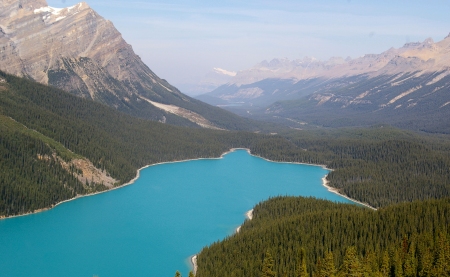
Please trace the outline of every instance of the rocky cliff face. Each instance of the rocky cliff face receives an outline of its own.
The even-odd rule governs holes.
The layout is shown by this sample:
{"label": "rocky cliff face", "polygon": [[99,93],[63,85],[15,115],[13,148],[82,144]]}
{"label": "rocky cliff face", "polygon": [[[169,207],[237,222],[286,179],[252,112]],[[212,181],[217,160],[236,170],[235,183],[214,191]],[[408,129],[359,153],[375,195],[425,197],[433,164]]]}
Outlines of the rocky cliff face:
{"label": "rocky cliff face", "polygon": [[[212,107],[188,97],[152,72],[133,51],[132,47],[127,44],[111,22],[103,18],[83,2],[70,7],[61,9],[49,7],[45,0],[0,0],[0,70],[20,76],[24,76],[44,84],[52,85],[83,97],[101,102],[136,116],[182,125],[193,125],[197,123],[183,113],[178,114],[166,109],[150,104],[157,103],[179,107],[189,111],[196,112],[212,109]],[[202,118],[202,126],[209,120]],[[207,126],[215,127],[208,122]]]}

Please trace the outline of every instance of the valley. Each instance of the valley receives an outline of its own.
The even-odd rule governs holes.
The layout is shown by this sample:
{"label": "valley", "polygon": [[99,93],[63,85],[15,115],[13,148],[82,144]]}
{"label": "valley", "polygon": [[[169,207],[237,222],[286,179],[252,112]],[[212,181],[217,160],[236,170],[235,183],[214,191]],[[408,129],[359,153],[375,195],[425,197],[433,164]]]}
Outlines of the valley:
{"label": "valley", "polygon": [[[44,0],[0,0],[0,233],[5,249],[0,264],[8,276],[30,276],[33,271],[39,276],[68,276],[67,269],[73,265],[72,276],[95,274],[110,276],[166,274],[186,275],[188,255],[198,254],[195,276],[306,276],[450,276],[450,198],[450,35],[436,42],[431,38],[355,58],[332,57],[324,61],[310,57],[264,61],[249,69],[237,71],[214,67],[191,93],[209,92],[191,98],[151,70],[113,24],[86,3],[68,3],[66,8],[53,8]],[[138,185],[116,190],[134,182],[141,183],[140,168],[171,162],[162,178],[158,173],[150,179],[145,193],[137,191]],[[236,161],[232,158],[244,151],[228,154],[219,161],[231,159],[230,170],[215,163],[185,171],[177,166],[211,162],[235,148],[247,149],[253,155]],[[272,168],[281,165],[290,167],[297,163],[322,166],[320,175],[294,176]],[[177,230],[178,245],[162,246],[150,260],[148,249],[157,248],[159,241],[146,241],[154,228],[160,231],[155,237]],[[40,244],[57,237],[53,232],[59,233],[56,248],[47,252],[55,263],[64,256],[68,264],[52,269]],[[190,221],[193,213],[213,218],[216,222],[212,228],[226,228],[212,237],[200,218],[194,223]],[[183,11],[190,15],[194,10],[175,5],[151,5],[155,9]],[[253,208],[253,218],[244,222],[238,233],[233,233],[244,213]],[[326,194],[296,193],[299,185],[321,190]],[[321,185],[322,178],[330,190],[374,209],[349,203]],[[177,259],[158,265],[158,253]],[[101,259],[95,256],[96,251],[113,254],[112,259]],[[206,176],[204,182],[187,183],[188,177]],[[234,58],[243,60],[246,55],[237,46]],[[161,220],[142,223],[142,219],[160,216]],[[228,223],[227,209],[234,216],[233,223]],[[193,236],[199,239],[194,247],[189,246]],[[35,264],[22,261],[26,253]],[[183,26],[186,36],[194,25]],[[293,187],[287,192],[281,190],[286,183]],[[148,12],[149,5],[141,3],[143,13]],[[202,31],[215,26],[202,23]],[[212,187],[211,196],[200,196]],[[176,207],[172,214],[163,215],[171,207]],[[234,179],[238,172],[246,182]],[[83,248],[86,241],[96,249]],[[162,16],[150,23],[165,22]],[[338,203],[320,199],[324,198],[346,202]],[[176,210],[193,210],[183,215]],[[115,3],[107,8],[120,7],[121,3]],[[125,11],[132,5],[128,3],[121,8]],[[121,264],[135,254],[137,258]],[[137,215],[132,224],[130,214]],[[13,251],[15,259],[7,260]],[[167,196],[157,197],[162,190]]]}
{"label": "valley", "polygon": [[[293,128],[342,127],[351,127],[370,126],[376,124],[389,124],[400,128],[433,133],[449,133],[449,125],[440,119],[448,117],[448,109],[450,82],[449,75],[450,37],[449,36],[438,42],[428,39],[421,43],[409,43],[398,49],[392,48],[380,54],[370,54],[354,59],[331,58],[328,62],[307,58],[300,60],[275,59],[269,62],[263,62],[250,69],[241,71],[230,81],[209,93],[197,96],[197,98],[211,104],[220,106],[244,117],[274,122]],[[226,105],[231,103],[240,103],[240,105]]]}

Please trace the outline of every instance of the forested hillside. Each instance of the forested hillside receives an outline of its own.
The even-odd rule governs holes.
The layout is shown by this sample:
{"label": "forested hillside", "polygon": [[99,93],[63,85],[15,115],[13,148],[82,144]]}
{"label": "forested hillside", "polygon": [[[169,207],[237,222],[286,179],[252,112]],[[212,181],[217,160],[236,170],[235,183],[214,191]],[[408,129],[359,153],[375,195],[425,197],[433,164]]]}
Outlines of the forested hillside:
{"label": "forested hillside", "polygon": [[[255,276],[259,276],[263,267],[268,277],[273,272],[281,276],[290,276],[301,269],[319,276],[330,276],[324,268],[344,275],[357,265],[355,275],[360,276],[362,271],[375,275],[383,274],[413,276],[444,276],[449,269],[443,260],[448,261],[448,230],[450,216],[448,199],[390,205],[394,203],[428,199],[441,199],[450,196],[450,144],[447,136],[421,135],[384,126],[377,126],[367,129],[350,129],[311,131],[282,131],[277,135],[273,135],[179,127],[138,119],[97,103],[73,96],[60,90],[1,73],[0,101],[0,216],[8,216],[32,212],[80,195],[103,190],[126,183],[134,177],[138,168],[151,163],[206,157],[216,157],[234,147],[248,147],[252,153],[272,160],[321,164],[333,169],[328,177],[330,184],[351,197],[376,207],[385,207],[376,212],[352,205],[344,205],[310,199],[292,198],[278,198],[262,204],[255,209],[255,218],[243,227],[241,233],[207,249],[200,255],[198,276]],[[92,163],[93,171],[103,176],[108,183],[90,176],[77,160]]]}
{"label": "forested hillside", "polygon": [[1,206],[0,215],[11,215],[24,213],[51,206],[61,201],[78,195],[110,188],[107,183],[102,183],[101,179],[91,179],[73,160],[86,159],[102,174],[116,181],[110,181],[110,186],[120,185],[132,180],[138,168],[152,163],[206,157],[216,157],[234,147],[249,148],[252,153],[275,161],[283,161],[322,164],[334,170],[328,177],[331,185],[351,197],[377,207],[405,201],[440,198],[450,196],[450,144],[447,136],[427,136],[383,126],[377,126],[367,129],[348,129],[316,131],[279,131],[279,135],[267,135],[243,132],[182,128],[135,118],[94,102],[73,96],[60,90],[1,73],[0,78],[4,80],[0,85],[0,139],[1,171],[0,180]]}
{"label": "forested hillside", "polygon": [[377,276],[450,276],[450,199],[445,199],[399,204],[375,211],[349,204],[341,204],[311,198],[293,197],[277,197],[257,205],[253,212],[253,219],[245,222],[239,233],[203,249],[198,258],[198,266],[197,277],[212,276]]}
{"label": "forested hillside", "polygon": [[415,133],[396,129],[385,126],[375,126],[371,128],[359,129],[345,129],[314,131],[292,131],[279,134],[289,140],[288,144],[282,137],[274,137],[270,140],[258,141],[251,148],[252,152],[271,160],[322,164],[333,170],[327,177],[331,186],[339,189],[341,193],[375,207],[380,207],[395,203],[417,200],[442,198],[450,196],[450,142],[447,136],[439,136],[419,135]]}
{"label": "forested hillside", "polygon": [[107,189],[102,183],[89,180],[82,182],[72,174],[82,171],[74,165],[63,169],[63,162],[69,163],[80,158],[89,160],[99,170],[118,181],[114,185],[121,185],[135,177],[137,169],[145,165],[160,162],[206,157],[216,157],[235,146],[247,146],[257,135],[249,133],[239,133],[186,128],[170,126],[152,121],[137,119],[100,104],[74,96],[57,89],[38,84],[34,82],[0,73],[0,78],[5,81],[1,84],[0,95],[0,163],[1,168],[0,183],[0,217],[30,212],[39,209],[48,207],[77,195]]}

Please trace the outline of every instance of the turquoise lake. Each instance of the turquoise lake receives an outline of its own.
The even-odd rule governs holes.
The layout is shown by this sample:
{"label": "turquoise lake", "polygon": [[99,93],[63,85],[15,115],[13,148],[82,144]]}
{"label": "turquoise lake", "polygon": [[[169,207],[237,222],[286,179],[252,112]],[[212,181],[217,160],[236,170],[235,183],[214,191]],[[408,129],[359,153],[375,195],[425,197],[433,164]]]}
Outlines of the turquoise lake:
{"label": "turquoise lake", "polygon": [[322,179],[329,171],[317,166],[270,162],[250,155],[244,149],[225,154],[222,159],[207,159],[157,165],[141,170],[139,179],[132,185],[105,193],[64,203],[48,211],[26,216],[0,220],[0,276],[97,276],[102,277],[125,276],[141,276],[172,277],[177,269],[186,277],[190,269],[189,257],[200,251],[203,247],[234,233],[235,229],[244,222],[246,212],[259,202],[278,195],[311,196],[342,202],[350,202],[344,198],[329,192],[322,184]]}

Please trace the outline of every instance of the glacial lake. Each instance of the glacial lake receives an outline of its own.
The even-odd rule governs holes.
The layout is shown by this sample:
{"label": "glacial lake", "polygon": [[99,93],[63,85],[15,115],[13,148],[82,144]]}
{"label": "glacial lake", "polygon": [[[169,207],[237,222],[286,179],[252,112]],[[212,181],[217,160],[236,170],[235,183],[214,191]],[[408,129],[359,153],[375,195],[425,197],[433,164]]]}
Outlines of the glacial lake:
{"label": "glacial lake", "polygon": [[270,162],[251,155],[244,150],[238,150],[227,154],[220,159],[207,159],[156,165],[141,170],[139,179],[132,185],[105,193],[64,203],[51,210],[26,216],[0,220],[0,264],[1,276],[84,276],[88,277],[139,276],[172,277],[177,269],[186,277],[191,268],[189,258],[207,245],[234,233],[235,229],[244,222],[246,212],[259,202],[278,195],[311,196],[342,202],[350,201],[330,192],[322,184],[322,179],[329,171],[317,166]]}

